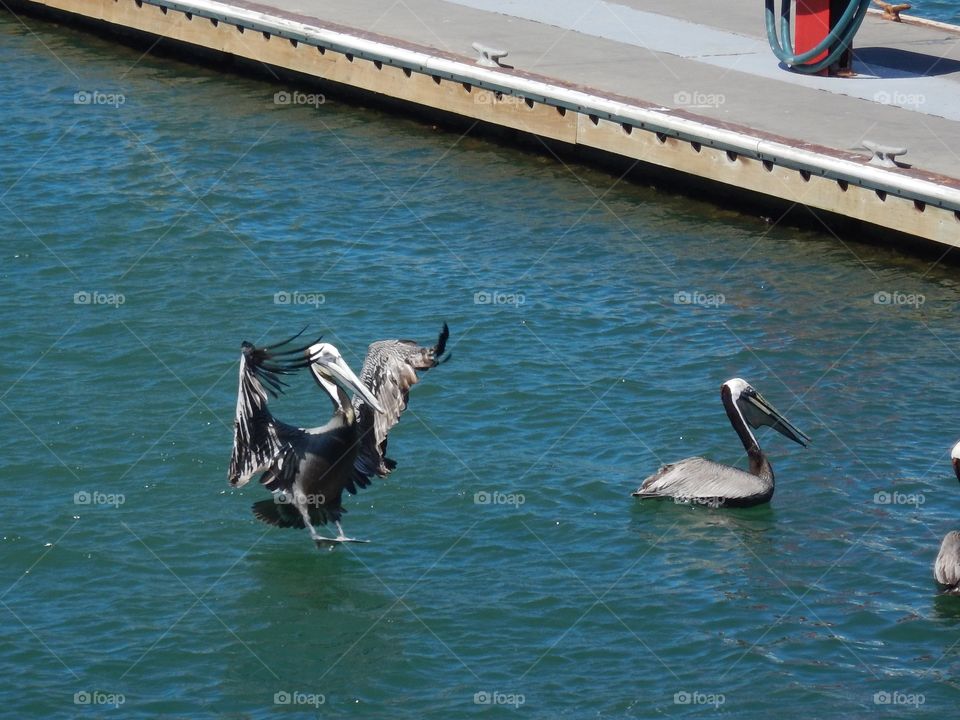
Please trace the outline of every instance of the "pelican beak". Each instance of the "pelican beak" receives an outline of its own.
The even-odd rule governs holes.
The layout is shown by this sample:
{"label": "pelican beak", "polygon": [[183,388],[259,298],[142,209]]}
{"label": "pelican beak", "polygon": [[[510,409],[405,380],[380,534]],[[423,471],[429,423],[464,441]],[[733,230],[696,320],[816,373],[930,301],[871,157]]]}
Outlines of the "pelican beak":
{"label": "pelican beak", "polygon": [[755,428],[761,425],[768,425],[786,437],[805,447],[811,442],[809,437],[797,428],[779,412],[756,391],[752,389],[751,393],[743,393],[740,398],[740,405],[746,419]]}
{"label": "pelican beak", "polygon": [[334,360],[322,357],[313,357],[310,369],[320,378],[322,373],[346,391],[351,391],[361,396],[365,402],[377,411],[381,413],[385,412],[383,407],[370,391],[342,359],[338,357]]}

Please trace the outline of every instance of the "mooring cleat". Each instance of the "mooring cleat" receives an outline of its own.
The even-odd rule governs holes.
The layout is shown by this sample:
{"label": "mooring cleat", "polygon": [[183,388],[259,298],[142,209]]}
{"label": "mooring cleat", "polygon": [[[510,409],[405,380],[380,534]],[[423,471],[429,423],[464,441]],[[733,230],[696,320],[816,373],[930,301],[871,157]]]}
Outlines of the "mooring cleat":
{"label": "mooring cleat", "polygon": [[874,3],[882,9],[884,19],[890,20],[901,23],[900,12],[909,10],[913,7],[907,3],[899,4],[893,4],[879,0],[874,0]]}
{"label": "mooring cleat", "polygon": [[869,164],[887,168],[896,168],[901,166],[896,162],[896,157],[907,153],[907,149],[898,147],[881,145],[871,141],[863,140],[862,145],[873,154]]}
{"label": "mooring cleat", "polygon": [[474,41],[471,46],[479,53],[478,64],[487,67],[505,67],[499,60],[508,55],[508,51],[496,49]]}

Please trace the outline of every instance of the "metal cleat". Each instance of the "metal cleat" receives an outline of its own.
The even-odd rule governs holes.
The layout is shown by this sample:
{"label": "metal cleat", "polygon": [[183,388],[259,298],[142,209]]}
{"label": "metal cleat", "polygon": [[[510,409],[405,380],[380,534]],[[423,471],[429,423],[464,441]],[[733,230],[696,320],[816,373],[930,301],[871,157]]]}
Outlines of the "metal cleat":
{"label": "metal cleat", "polygon": [[868,140],[863,140],[862,145],[873,154],[869,164],[887,168],[896,168],[901,166],[896,162],[896,157],[908,153],[906,148],[882,145]]}
{"label": "metal cleat", "polygon": [[875,4],[882,8],[884,18],[890,20],[901,23],[900,12],[910,10],[912,6],[909,4],[894,4],[883,2],[880,0],[874,0]]}
{"label": "metal cleat", "polygon": [[479,54],[478,64],[488,67],[505,67],[499,60],[508,55],[508,51],[496,49],[477,42],[473,42],[472,46]]}

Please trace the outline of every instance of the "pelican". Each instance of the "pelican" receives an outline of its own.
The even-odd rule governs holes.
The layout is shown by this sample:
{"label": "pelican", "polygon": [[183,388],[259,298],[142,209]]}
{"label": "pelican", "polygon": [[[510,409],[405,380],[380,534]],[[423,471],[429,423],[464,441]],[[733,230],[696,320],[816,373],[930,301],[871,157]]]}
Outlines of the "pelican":
{"label": "pelican", "polygon": [[[253,503],[253,515],[266,523],[282,527],[306,528],[318,547],[345,542],[362,542],[346,536],[340,523],[343,490],[355,495],[357,489],[369,486],[373,475],[386,477],[397,464],[385,456],[388,432],[397,422],[407,403],[409,388],[418,381],[416,370],[428,370],[444,360],[443,356],[449,332],[445,323],[435,346],[427,348],[407,340],[389,340],[372,343],[359,377],[350,369],[335,346],[319,341],[305,347],[285,349],[299,334],[278,344],[259,348],[248,342],[242,343],[233,451],[228,474],[230,486],[243,487],[255,473],[262,473],[259,480],[275,497]],[[312,428],[298,428],[274,418],[267,406],[269,394],[276,398],[286,385],[282,377],[308,366],[319,387],[325,391],[333,404],[333,415],[325,425]],[[333,522],[339,533],[334,539],[320,535],[314,527]]]}
{"label": "pelican", "polygon": [[[960,531],[951,531],[944,538],[934,565],[934,576],[935,580],[947,594],[960,594]],[[951,454],[952,465],[956,476],[960,481],[960,441],[953,448]]]}
{"label": "pelican", "polygon": [[774,493],[774,476],[772,468],[750,428],[767,425],[805,447],[811,439],[794,426],[759,394],[750,384],[738,377],[725,382],[721,387],[721,397],[728,417],[748,454],[750,467],[749,472],[710,461],[700,457],[694,457],[661,467],[656,473],[646,478],[633,495],[640,498],[667,498],[711,506],[746,507],[768,502]]}
{"label": "pelican", "polygon": [[951,458],[953,469],[959,481],[960,479],[960,441],[958,441],[952,449],[951,454]]}

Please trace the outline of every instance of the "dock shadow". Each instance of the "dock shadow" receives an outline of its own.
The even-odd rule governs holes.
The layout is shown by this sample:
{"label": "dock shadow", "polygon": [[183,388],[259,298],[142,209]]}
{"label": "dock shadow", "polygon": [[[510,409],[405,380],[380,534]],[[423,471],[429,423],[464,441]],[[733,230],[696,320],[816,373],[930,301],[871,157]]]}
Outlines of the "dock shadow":
{"label": "dock shadow", "polygon": [[870,74],[883,78],[929,77],[952,74],[960,72],[960,61],[928,54],[894,48],[878,47],[854,48],[854,59],[868,67]]}

